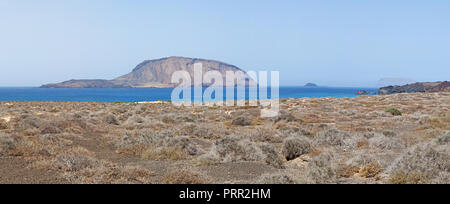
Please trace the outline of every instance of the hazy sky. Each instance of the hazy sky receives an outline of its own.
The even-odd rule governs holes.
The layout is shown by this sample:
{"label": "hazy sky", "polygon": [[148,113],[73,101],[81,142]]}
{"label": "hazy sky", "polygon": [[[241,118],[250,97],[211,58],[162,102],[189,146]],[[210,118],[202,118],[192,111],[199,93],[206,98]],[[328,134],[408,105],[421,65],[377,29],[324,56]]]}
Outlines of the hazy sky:
{"label": "hazy sky", "polygon": [[176,0],[153,1],[147,0],[0,0],[0,86],[36,86],[50,82],[58,82],[70,79],[93,79],[100,78],[111,79],[129,72],[141,61],[169,56],[181,56],[214,59],[233,64],[246,70],[279,70],[282,85],[304,85],[307,81],[330,86],[374,86],[380,78],[391,77],[411,78],[420,81],[450,80],[450,1],[446,0],[351,0],[272,1],[256,0]]}

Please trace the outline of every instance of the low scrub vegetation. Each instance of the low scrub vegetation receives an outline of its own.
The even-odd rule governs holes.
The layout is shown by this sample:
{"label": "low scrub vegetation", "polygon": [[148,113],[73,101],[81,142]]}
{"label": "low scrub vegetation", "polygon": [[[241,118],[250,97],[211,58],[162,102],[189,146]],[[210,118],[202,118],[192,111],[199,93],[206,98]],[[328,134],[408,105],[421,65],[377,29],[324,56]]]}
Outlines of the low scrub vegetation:
{"label": "low scrub vegetation", "polygon": [[449,115],[450,93],[431,94],[410,94],[348,98],[285,99],[280,105],[281,111],[277,118],[260,118],[260,107],[176,107],[166,103],[93,103],[31,102],[0,103],[0,160],[5,164],[0,167],[0,177],[10,179],[18,183],[28,182],[19,176],[11,177],[6,172],[14,172],[18,165],[31,173],[27,174],[35,183],[53,181],[60,183],[123,183],[127,184],[156,183],[179,184],[232,183],[292,184],[305,183],[319,184],[326,183],[384,183],[409,184],[450,183],[449,132]]}

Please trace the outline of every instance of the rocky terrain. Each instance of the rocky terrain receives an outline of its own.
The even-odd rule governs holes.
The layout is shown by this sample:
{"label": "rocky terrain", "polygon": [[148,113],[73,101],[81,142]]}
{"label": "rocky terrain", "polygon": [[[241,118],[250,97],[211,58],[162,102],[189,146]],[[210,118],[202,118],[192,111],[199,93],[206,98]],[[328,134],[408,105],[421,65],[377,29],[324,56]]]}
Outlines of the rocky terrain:
{"label": "rocky terrain", "polygon": [[325,98],[281,99],[281,114],[275,118],[260,118],[260,109],[255,107],[176,107],[164,102],[142,103],[118,103],[28,102],[0,102],[0,183],[165,183],[169,184],[186,183],[256,183],[268,184],[315,183],[393,183],[397,184],[450,183],[450,92],[367,96],[352,98]]}
{"label": "rocky terrain", "polygon": [[[228,71],[241,71],[245,73],[243,70],[235,66],[212,60],[198,59],[179,57],[171,57],[154,60],[145,61],[140,64],[130,73],[112,80],[72,80],[60,83],[42,85],[41,88],[170,88],[179,85],[171,83],[172,75],[174,72],[183,70],[189,72],[193,80],[194,63],[203,63],[203,72],[212,71],[219,71],[224,77],[224,83],[225,81],[225,73]],[[209,85],[208,83],[203,85]]]}
{"label": "rocky terrain", "polygon": [[379,94],[384,95],[389,94],[406,93],[427,92],[450,92],[450,82],[446,81],[444,82],[434,82],[418,83],[410,84],[402,86],[392,86],[384,87],[379,89]]}

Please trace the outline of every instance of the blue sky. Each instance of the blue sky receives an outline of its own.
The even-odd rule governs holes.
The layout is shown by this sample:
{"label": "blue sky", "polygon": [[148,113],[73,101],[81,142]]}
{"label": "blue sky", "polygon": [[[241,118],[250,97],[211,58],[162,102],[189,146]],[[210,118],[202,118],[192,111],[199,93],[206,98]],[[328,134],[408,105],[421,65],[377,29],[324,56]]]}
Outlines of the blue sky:
{"label": "blue sky", "polygon": [[450,0],[395,0],[327,0],[308,1],[294,0],[267,1],[263,0],[225,0],[221,1],[201,0],[179,1],[124,0],[0,0],[0,86],[36,86],[50,82],[56,82],[72,79],[93,79],[100,78],[111,79],[127,73],[143,60],[172,56],[198,57],[223,61],[240,67],[246,70],[279,70],[282,85],[302,85],[309,81],[329,86],[375,86],[379,78],[394,77],[408,78],[420,81],[450,80]]}

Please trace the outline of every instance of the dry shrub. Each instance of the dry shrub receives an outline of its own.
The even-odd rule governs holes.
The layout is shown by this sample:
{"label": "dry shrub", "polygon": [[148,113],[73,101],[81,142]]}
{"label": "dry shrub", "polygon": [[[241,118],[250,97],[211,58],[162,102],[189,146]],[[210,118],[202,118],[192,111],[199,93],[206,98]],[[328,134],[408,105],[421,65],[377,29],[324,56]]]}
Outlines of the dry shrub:
{"label": "dry shrub", "polygon": [[427,123],[429,124],[430,128],[435,129],[450,129],[450,117],[448,116],[445,118],[435,118],[427,119]]}
{"label": "dry shrub", "polygon": [[284,156],[288,161],[293,160],[305,154],[308,154],[311,150],[311,145],[309,139],[305,137],[301,136],[294,136],[288,138],[284,140],[282,151],[282,152]]}
{"label": "dry shrub", "polygon": [[[0,143],[2,143],[0,149],[3,149],[2,153],[12,156],[32,157],[45,156],[51,156],[51,155],[64,150],[70,145],[71,141],[67,140],[63,138],[48,134],[43,134],[45,135],[31,136],[33,137],[27,136],[11,135],[7,137],[0,137]],[[7,150],[5,153],[5,148]]]}
{"label": "dry shrub", "polygon": [[411,173],[419,173],[428,178],[430,183],[448,183],[450,178],[450,159],[448,146],[445,145],[441,146],[437,146],[431,143],[429,144],[420,144],[406,151],[398,158],[394,161],[388,169],[388,171],[392,174],[398,171],[403,171],[407,175]]}
{"label": "dry shrub", "polygon": [[248,161],[261,161],[264,157],[261,150],[248,140],[241,140],[235,136],[224,136],[226,137],[216,140],[211,150],[213,155],[218,155],[219,159],[225,162]]}
{"label": "dry shrub", "polygon": [[9,154],[9,151],[15,149],[17,145],[17,143],[13,138],[8,135],[1,133],[0,134],[0,156],[1,156]]}
{"label": "dry shrub", "polygon": [[279,169],[283,169],[285,168],[283,159],[281,157],[276,151],[274,145],[266,144],[260,146],[261,150],[265,157],[265,163],[269,165]]}
{"label": "dry shrub", "polygon": [[280,127],[279,130],[281,134],[286,135],[291,135],[299,132],[300,130],[300,128],[292,126],[282,126],[284,127]]}
{"label": "dry shrub", "polygon": [[37,129],[40,127],[41,123],[40,119],[32,115],[28,114],[22,114],[18,119],[18,121],[15,128],[18,131],[23,131],[33,129]]}
{"label": "dry shrub", "polygon": [[87,150],[84,148],[79,147],[75,147],[75,148],[70,149],[56,156],[56,157],[53,162],[54,162],[55,167],[64,171],[71,172],[79,171],[83,169],[89,168],[93,168],[99,165],[99,161],[94,158],[92,153]]}
{"label": "dry shrub", "polygon": [[115,143],[116,149],[117,147],[117,152],[136,155],[141,155],[142,151],[146,150],[146,148],[156,146],[164,146],[168,140],[169,140],[175,136],[169,131],[155,131],[151,129],[141,129],[139,130],[131,131],[127,131],[123,133],[123,135],[120,140]]}
{"label": "dry shrub", "polygon": [[69,120],[64,120],[58,121],[57,126],[57,127],[65,132],[70,132],[78,134],[86,133],[87,132],[91,133],[93,132],[97,132],[101,133],[107,131],[107,129],[96,129],[90,126],[86,121],[79,118],[73,118]]}
{"label": "dry shrub", "polygon": [[290,122],[296,121],[296,118],[289,112],[285,110],[281,110],[275,120],[275,122],[283,121]]}
{"label": "dry shrub", "polygon": [[0,120],[0,130],[4,130],[9,128],[9,126],[7,122],[5,121],[7,120],[1,119]]}
{"label": "dry shrub", "polygon": [[309,131],[305,129],[293,126],[286,126],[279,128],[279,130],[282,135],[290,136],[288,135],[296,134],[308,137],[311,137],[313,134]]}
{"label": "dry shrub", "polygon": [[309,162],[307,166],[306,175],[308,183],[315,184],[333,184],[337,183],[336,172],[333,166],[331,156],[327,154],[322,154],[320,155],[315,157]]}
{"label": "dry shrub", "polygon": [[49,125],[42,127],[41,132],[41,134],[57,134],[63,132],[57,127],[52,125]]}
{"label": "dry shrub", "polygon": [[52,159],[47,159],[39,161],[34,164],[34,167],[44,169],[54,170],[60,172],[59,176],[65,179],[70,183],[85,184],[133,184],[150,183],[149,178],[153,176],[153,173],[149,170],[134,166],[120,166],[114,163],[101,160],[94,158],[92,153],[85,149],[80,147],[76,147],[61,153]]}
{"label": "dry shrub", "polygon": [[90,168],[84,169],[78,172],[70,173],[66,173],[64,177],[70,179],[71,183],[90,184],[151,184],[150,178],[154,176],[153,172],[143,168],[134,166],[120,166],[116,164],[108,162],[102,161],[98,167],[94,168]]}
{"label": "dry shrub", "polygon": [[337,176],[343,178],[348,178],[352,177],[356,174],[360,172],[360,168],[356,166],[348,165],[342,165],[338,168],[337,172]]}
{"label": "dry shrub", "polygon": [[177,170],[163,175],[161,183],[164,184],[206,184],[210,183],[209,179],[206,178],[199,173],[191,170]]}
{"label": "dry shrub", "polygon": [[343,146],[348,145],[345,140],[351,137],[349,133],[336,129],[331,128],[331,129],[326,130],[318,133],[315,137],[314,139],[320,144],[336,146]]}
{"label": "dry shrub", "polygon": [[34,137],[14,137],[15,146],[16,147],[8,152],[12,156],[17,156],[28,157],[39,156],[39,152],[43,149],[45,149],[45,148],[39,140],[38,138]]}
{"label": "dry shrub", "polygon": [[355,166],[361,167],[369,163],[375,162],[382,163],[378,160],[380,159],[373,151],[364,149],[366,150],[355,152],[354,156],[349,159],[349,160],[345,162],[346,165]]}
{"label": "dry shrub", "polygon": [[[189,124],[185,124],[177,131],[182,135],[194,135],[194,131],[196,131],[198,129],[202,129],[205,127],[203,126],[196,126],[195,124],[187,123]],[[199,135],[203,135],[203,132],[207,132],[208,129],[204,128],[207,130],[204,130],[200,131],[201,133],[195,136],[201,137],[203,137]]]}
{"label": "dry shrub", "polygon": [[63,177],[71,183],[82,184],[151,184],[150,179],[154,174],[149,170],[138,167],[127,166],[123,167],[113,163],[102,161],[97,167],[93,168],[89,168],[83,169],[79,171],[73,172],[67,172],[63,174]]}
{"label": "dry shrub", "polygon": [[117,104],[118,106],[111,108],[110,112],[113,114],[117,115],[122,114],[124,114],[128,112],[129,107],[123,106],[122,104],[124,103],[118,102]]}
{"label": "dry shrub", "polygon": [[216,152],[212,151],[209,152],[198,157],[193,160],[193,164],[196,166],[214,166],[220,163],[221,163],[222,159],[218,156]]}
{"label": "dry shrub", "polygon": [[205,139],[212,139],[216,137],[214,133],[215,130],[209,127],[206,126],[202,126],[190,125],[184,128],[192,128],[192,130],[190,130],[188,129],[187,131],[192,133],[194,136]]}
{"label": "dry shrub", "polygon": [[375,162],[370,162],[372,163],[368,163],[361,168],[359,172],[360,176],[364,178],[372,178],[376,176],[382,171],[380,167],[379,163]]}
{"label": "dry shrub", "polygon": [[266,127],[259,127],[254,130],[256,131],[251,132],[250,137],[251,141],[256,142],[262,142],[277,143],[281,140],[273,129],[274,128]]}
{"label": "dry shrub", "polygon": [[165,160],[171,160],[173,161],[184,160],[187,158],[186,153],[179,149],[171,147],[160,147],[158,148],[150,148],[146,150],[142,153],[141,157],[145,159],[158,161]]}
{"label": "dry shrub", "polygon": [[238,117],[232,121],[232,125],[239,126],[250,126],[252,124],[252,120],[247,116],[240,116]]}
{"label": "dry shrub", "polygon": [[203,152],[203,151],[194,144],[192,142],[190,138],[185,136],[179,136],[171,138],[166,138],[166,139],[162,145],[165,147],[174,148],[179,150],[185,152],[185,154],[192,156],[197,155]]}
{"label": "dry shrub", "polygon": [[377,135],[369,140],[370,144],[374,147],[384,150],[388,150],[403,149],[407,147],[407,145],[405,142],[405,141],[398,137],[391,138],[383,135]]}
{"label": "dry shrub", "polygon": [[129,117],[122,125],[126,127],[130,127],[141,126],[147,122],[146,119],[143,118],[137,115],[132,115],[134,116]]}
{"label": "dry shrub", "polygon": [[406,173],[402,171],[397,171],[390,176],[389,183],[392,184],[425,184],[429,183],[429,179],[427,175],[425,175],[422,173],[412,172]]}
{"label": "dry shrub", "polygon": [[47,154],[46,151],[49,154],[53,155],[65,150],[69,147],[73,145],[73,141],[64,138],[58,135],[53,135],[48,134],[44,135],[39,135],[38,138],[39,152],[40,155]]}
{"label": "dry shrub", "polygon": [[124,136],[115,144],[117,148],[116,152],[123,154],[129,154],[139,156],[146,159],[157,160],[182,160],[186,159],[189,155],[193,156],[198,154],[202,152],[202,150],[192,143],[189,137],[180,136],[176,137],[169,131],[154,131],[150,129],[142,129],[140,130],[125,132]]}
{"label": "dry shrub", "polygon": [[175,120],[172,118],[168,116],[164,116],[161,121],[164,123],[169,124],[171,124],[175,123]]}
{"label": "dry shrub", "polygon": [[108,115],[103,118],[103,122],[107,124],[114,125],[119,125],[119,122],[115,116],[111,114]]}
{"label": "dry shrub", "polygon": [[148,149],[149,148],[143,145],[142,146],[124,147],[119,147],[115,152],[118,154],[133,155],[138,156],[136,155],[141,155],[144,151]]}

